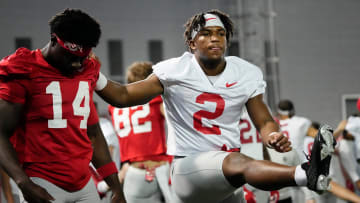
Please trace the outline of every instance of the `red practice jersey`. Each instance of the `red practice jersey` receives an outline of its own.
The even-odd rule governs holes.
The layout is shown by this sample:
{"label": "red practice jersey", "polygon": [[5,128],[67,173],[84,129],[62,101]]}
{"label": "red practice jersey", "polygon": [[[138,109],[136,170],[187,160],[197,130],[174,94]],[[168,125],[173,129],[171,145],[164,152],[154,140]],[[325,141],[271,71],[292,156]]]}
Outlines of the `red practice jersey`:
{"label": "red practice jersey", "polygon": [[87,183],[91,175],[88,168],[92,155],[92,149],[91,142],[87,135],[87,126],[98,123],[98,117],[93,102],[93,93],[99,74],[100,63],[93,59],[86,59],[83,64],[83,70],[70,77],[63,76],[59,70],[48,64],[44,59],[40,50],[31,51],[21,47],[13,54],[0,61],[0,98],[13,103],[19,103],[24,105],[24,112],[21,123],[17,128],[12,138],[12,142],[22,165],[28,176],[43,178],[69,191],[79,190]]}
{"label": "red practice jersey", "polygon": [[112,106],[109,106],[109,111],[111,115],[113,124],[118,136],[119,136],[121,162],[129,161],[132,162],[137,161],[152,160],[156,161],[163,160],[171,160],[170,156],[165,155],[166,153],[165,128],[164,116],[160,113],[160,106],[162,103],[162,99],[160,95],[152,100],[147,104],[124,108],[116,108]]}

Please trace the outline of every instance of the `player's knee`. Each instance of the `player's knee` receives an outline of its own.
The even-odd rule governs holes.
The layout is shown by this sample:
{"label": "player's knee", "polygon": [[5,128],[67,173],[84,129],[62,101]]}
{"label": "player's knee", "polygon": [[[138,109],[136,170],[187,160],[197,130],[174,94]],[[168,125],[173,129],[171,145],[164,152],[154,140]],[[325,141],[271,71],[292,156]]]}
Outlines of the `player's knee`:
{"label": "player's knee", "polygon": [[253,161],[253,159],[240,153],[236,152],[232,152],[227,156],[225,158],[222,166],[223,172],[225,176],[230,183],[232,185],[235,187],[239,187],[244,184],[245,184],[246,181],[244,175],[245,171],[247,170],[249,166],[249,162]]}

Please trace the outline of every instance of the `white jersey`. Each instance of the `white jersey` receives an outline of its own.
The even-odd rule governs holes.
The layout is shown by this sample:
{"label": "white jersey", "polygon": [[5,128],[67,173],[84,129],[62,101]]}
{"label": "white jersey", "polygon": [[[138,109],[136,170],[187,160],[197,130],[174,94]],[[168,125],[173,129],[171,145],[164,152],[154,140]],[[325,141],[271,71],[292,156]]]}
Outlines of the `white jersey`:
{"label": "white jersey", "polygon": [[257,160],[262,160],[264,159],[263,154],[263,146],[261,137],[258,131],[257,131],[248,114],[245,110],[241,116],[240,124],[239,122],[240,133],[241,153],[242,153]]}
{"label": "white jersey", "polygon": [[356,164],[354,148],[354,142],[349,140],[346,140],[341,137],[340,136],[337,140],[337,144],[336,146],[338,153],[332,156],[331,162],[330,165],[329,176],[335,181],[339,184],[345,187],[346,187],[346,178],[348,177],[353,182],[359,180],[359,176],[356,171]]}
{"label": "white jersey", "polygon": [[109,119],[100,117],[99,119],[99,123],[105,139],[107,143],[108,146],[112,146],[113,147],[113,151],[111,155],[112,158],[119,170],[120,168],[120,154],[119,143],[117,135],[113,127],[112,123]]}
{"label": "white jersey", "polygon": [[308,119],[303,117],[295,116],[292,117],[288,119],[280,120],[280,127],[282,132],[288,137],[291,142],[291,146],[296,150],[302,162],[306,161],[303,151],[303,146],[304,140],[307,134],[308,128],[310,127],[311,123],[312,122]]}
{"label": "white jersey", "polygon": [[261,72],[259,68],[237,57],[226,57],[226,67],[217,80],[212,84],[203,71],[192,53],[185,52],[181,57],[170,59],[159,63],[153,66],[154,73],[159,79],[164,87],[163,97],[166,111],[166,115],[169,133],[168,134],[168,155],[186,156],[200,152],[219,150],[225,145],[228,149],[240,147],[240,136],[239,124],[240,118],[244,105],[248,99],[264,93],[266,85]]}
{"label": "white jersey", "polygon": [[356,170],[357,164],[355,156],[355,145],[354,141],[342,139],[338,141],[339,144],[338,148],[339,154],[339,158],[347,173],[353,182],[355,182],[359,180],[360,179],[358,174]]}
{"label": "white jersey", "polygon": [[352,116],[347,119],[347,123],[345,129],[354,136],[355,140],[356,152],[356,158],[359,159],[360,159],[360,117],[356,117]]}

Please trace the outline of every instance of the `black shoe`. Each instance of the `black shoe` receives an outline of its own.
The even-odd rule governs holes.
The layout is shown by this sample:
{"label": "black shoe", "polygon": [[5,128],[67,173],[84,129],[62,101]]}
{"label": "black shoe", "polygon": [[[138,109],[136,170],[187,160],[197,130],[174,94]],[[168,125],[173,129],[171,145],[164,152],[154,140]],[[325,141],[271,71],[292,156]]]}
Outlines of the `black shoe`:
{"label": "black shoe", "polygon": [[328,189],[329,185],[331,179],[328,177],[331,158],[333,152],[336,144],[336,141],[333,136],[333,129],[329,126],[325,124],[320,127],[318,132],[315,138],[310,157],[308,162],[302,164],[301,167],[306,171],[307,179],[307,187],[312,190],[320,193]]}

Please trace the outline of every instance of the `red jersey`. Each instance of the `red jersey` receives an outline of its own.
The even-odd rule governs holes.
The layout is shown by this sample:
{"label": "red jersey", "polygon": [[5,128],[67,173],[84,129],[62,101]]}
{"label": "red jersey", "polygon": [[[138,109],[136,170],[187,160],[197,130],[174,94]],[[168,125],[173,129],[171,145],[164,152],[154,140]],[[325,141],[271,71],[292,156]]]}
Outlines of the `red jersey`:
{"label": "red jersey", "polygon": [[109,110],[116,133],[119,137],[121,162],[130,161],[129,162],[151,160],[157,161],[164,160],[171,160],[171,157],[166,155],[165,125],[165,120],[160,111],[160,107],[162,104],[162,99],[160,95],[152,100],[147,104],[124,108],[116,108],[112,106],[109,106]]}
{"label": "red jersey", "polygon": [[0,60],[0,98],[13,103],[20,103],[24,105],[24,110],[22,120],[12,137],[12,142],[17,153],[19,160],[28,176],[43,178],[69,191],[80,190],[90,179],[89,164],[92,157],[92,146],[87,134],[87,126],[98,123],[98,118],[93,101],[93,93],[99,73],[100,63],[93,59],[86,59],[83,64],[83,70],[70,77],[63,76],[59,70],[48,64],[44,59],[40,50],[31,51],[21,47],[13,54]]}

